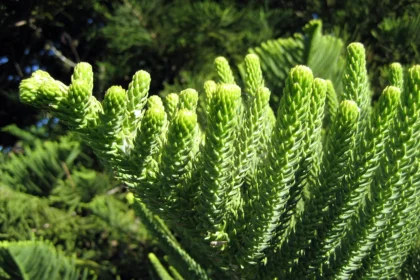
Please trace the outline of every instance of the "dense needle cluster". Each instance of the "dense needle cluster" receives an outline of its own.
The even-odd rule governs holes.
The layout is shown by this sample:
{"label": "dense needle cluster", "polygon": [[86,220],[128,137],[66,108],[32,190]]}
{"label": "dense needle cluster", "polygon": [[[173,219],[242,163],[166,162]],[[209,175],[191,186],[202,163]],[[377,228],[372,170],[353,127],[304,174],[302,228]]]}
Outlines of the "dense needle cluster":
{"label": "dense needle cluster", "polygon": [[[307,66],[296,66],[289,71],[281,96],[277,113],[269,107],[270,91],[265,86],[258,55],[247,54],[243,66],[243,89],[238,85],[226,59],[219,57],[215,62],[219,80],[206,82],[200,99],[197,90],[189,89],[161,98],[157,96],[147,97],[151,78],[146,71],[137,71],[127,90],[117,86],[108,89],[101,103],[92,96],[93,76],[90,64],[81,63],[76,66],[70,87],[55,80],[43,71],[38,71],[20,84],[20,97],[22,101],[47,110],[80,135],[112,170],[136,194],[136,210],[147,226],[157,235],[173,267],[161,277],[172,278],[201,279],[226,277],[250,279],[307,279],[392,278],[398,274],[417,237],[419,203],[417,194],[419,187],[420,66],[414,66],[404,72],[400,64],[391,64],[389,85],[372,106],[365,61],[365,52],[362,44],[354,43],[348,46],[342,86],[317,78]],[[198,100],[206,100],[199,108]],[[160,263],[152,256],[155,264]]]}

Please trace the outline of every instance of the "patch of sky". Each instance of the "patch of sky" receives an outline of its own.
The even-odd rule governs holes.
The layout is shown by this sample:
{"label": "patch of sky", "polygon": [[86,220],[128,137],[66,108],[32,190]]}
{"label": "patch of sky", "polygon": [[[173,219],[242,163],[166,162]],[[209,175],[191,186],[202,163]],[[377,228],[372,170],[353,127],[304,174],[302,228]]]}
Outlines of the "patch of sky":
{"label": "patch of sky", "polygon": [[10,60],[5,56],[1,56],[3,57],[0,57],[0,65],[5,64]]}
{"label": "patch of sky", "polygon": [[36,123],[36,126],[39,128],[46,125],[48,123],[49,119],[50,118],[44,118],[40,120]]}
{"label": "patch of sky", "polygon": [[59,119],[55,117],[51,118],[50,117],[46,117],[42,119],[37,122],[36,125],[38,128],[42,127],[46,125],[50,122],[54,125],[58,124],[60,120]]}
{"label": "patch of sky", "polygon": [[2,147],[1,150],[4,154],[7,154],[12,151],[12,147]]}

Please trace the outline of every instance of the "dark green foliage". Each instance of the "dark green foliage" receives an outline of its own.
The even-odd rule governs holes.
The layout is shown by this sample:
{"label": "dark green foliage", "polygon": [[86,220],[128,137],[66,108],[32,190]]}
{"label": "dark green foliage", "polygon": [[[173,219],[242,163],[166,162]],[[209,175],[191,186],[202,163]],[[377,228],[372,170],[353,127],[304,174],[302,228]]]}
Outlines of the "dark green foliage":
{"label": "dark green foliage", "polygon": [[[200,88],[212,71],[214,57],[222,55],[238,64],[247,48],[268,39],[281,34],[280,30],[276,31],[269,22],[279,21],[283,16],[290,15],[290,11],[281,12],[277,10],[269,11],[253,2],[248,5],[227,1],[216,2],[212,1],[143,1],[126,1],[117,7],[103,31],[104,36],[107,40],[107,51],[109,58],[105,61],[98,63],[103,71],[103,80],[126,80],[135,69],[141,68],[150,72],[154,78],[152,85],[152,92],[157,93],[156,89],[161,89],[163,82],[166,86],[165,93],[178,92],[184,88],[189,87]],[[112,85],[108,81],[105,86]]]}
{"label": "dark green foliage", "polygon": [[62,252],[55,249],[54,246],[47,242],[35,241],[30,241],[10,242],[4,241],[0,243],[0,279],[32,280],[33,279],[61,279],[66,280],[89,279],[97,279],[96,276],[89,273],[87,269],[83,271],[83,263],[78,263],[74,257],[66,257]]}
{"label": "dark green foliage", "polygon": [[260,46],[250,49],[249,52],[257,54],[261,60],[261,67],[264,72],[267,85],[276,93],[277,99],[281,97],[281,93],[288,73],[292,67],[299,64],[308,65],[312,70],[315,77],[331,79],[337,90],[341,91],[341,81],[343,62],[340,56],[342,51],[343,43],[341,40],[332,36],[322,34],[322,22],[318,20],[309,22],[303,29],[303,34],[297,33],[293,37],[270,40],[261,44]]}
{"label": "dark green foliage", "polygon": [[[68,75],[76,63],[82,60],[92,63],[97,75],[95,96],[102,96],[109,85],[116,84],[126,85],[132,73],[141,67],[153,74],[152,93],[156,94],[164,88],[164,95],[189,87],[200,88],[205,80],[215,77],[211,70],[213,58],[223,55],[232,63],[238,64],[248,48],[254,48],[264,41],[281,37],[285,38],[301,30],[303,25],[313,18],[320,18],[324,23],[324,33],[340,38],[347,44],[354,41],[364,42],[367,50],[367,61],[375,95],[379,95],[386,82],[381,73],[385,66],[396,59],[406,66],[419,61],[416,27],[418,23],[419,3],[413,0],[393,1],[365,0],[347,1],[258,1],[164,1],[125,0],[117,1],[104,0],[98,1],[68,0],[64,1],[36,1],[30,2],[6,1],[0,5],[0,41],[5,42],[1,47],[0,66],[0,81],[2,85],[2,101],[0,126],[16,122],[23,128],[22,122],[26,124],[34,122],[36,112],[19,104],[16,89],[18,83],[37,69],[44,69],[60,80],[68,82]],[[316,61],[309,60],[315,76],[319,76]],[[13,142],[5,133],[1,135],[10,146]],[[272,88],[275,97],[279,93]],[[325,51],[318,48],[310,51]],[[325,60],[326,56],[315,58]],[[310,53],[304,52],[306,59]]]}
{"label": "dark green foliage", "polygon": [[[27,144],[19,148],[18,153],[9,153],[4,163],[0,167],[0,179],[3,184],[13,187],[15,190],[38,196],[48,196],[56,182],[64,177],[66,169],[72,168],[72,165],[75,159],[81,152],[80,143],[68,137],[62,137],[59,142],[42,142],[38,139],[31,141],[33,148]],[[31,140],[29,133],[26,140]],[[24,159],[30,157],[30,162]]]}
{"label": "dark green foliage", "polygon": [[181,248],[177,240],[159,217],[154,215],[146,208],[144,204],[137,200],[134,205],[137,213],[141,218],[143,222],[150,232],[158,241],[160,245],[170,258],[172,265],[188,279],[201,279],[205,280],[208,279],[206,271],[195,260],[190,257],[188,253]]}
{"label": "dark green foliage", "polygon": [[[109,11],[111,1],[93,1],[75,0],[53,1],[21,1],[5,0],[0,3],[0,50],[0,127],[14,123],[20,127],[26,127],[45,118],[38,110],[33,110],[29,107],[19,104],[17,88],[20,81],[32,72],[38,69],[45,69],[64,79],[68,77],[69,71],[81,60],[91,59],[92,62],[103,54],[97,51],[104,42],[98,34],[105,21],[105,16]],[[0,146],[12,146],[17,138],[5,133],[0,133]]]}
{"label": "dark green foliage", "polygon": [[[87,267],[86,273],[93,271],[101,279],[113,279],[117,276],[125,278],[143,278],[148,276],[145,250],[146,242],[150,242],[142,226],[125,200],[124,188],[106,175],[82,166],[90,162],[84,159],[80,142],[70,135],[59,138],[59,142],[51,141],[42,141],[33,134],[10,128],[17,134],[25,136],[20,150],[3,155],[2,159],[0,185],[0,240],[17,241],[36,239],[50,240],[49,248],[54,245],[66,254],[77,256],[79,263]],[[33,277],[23,279],[60,279],[63,277],[39,278]],[[67,264],[57,257],[57,270],[60,263]],[[42,267],[30,273],[43,273]],[[48,245],[39,242],[41,247]],[[6,256],[4,261],[11,261]],[[77,275],[75,279],[81,279]]]}
{"label": "dark green foliage", "polygon": [[408,257],[402,268],[401,273],[397,279],[408,279],[412,280],[417,279],[420,277],[420,253],[418,247],[418,243],[416,247],[416,248],[412,250],[408,256]]}

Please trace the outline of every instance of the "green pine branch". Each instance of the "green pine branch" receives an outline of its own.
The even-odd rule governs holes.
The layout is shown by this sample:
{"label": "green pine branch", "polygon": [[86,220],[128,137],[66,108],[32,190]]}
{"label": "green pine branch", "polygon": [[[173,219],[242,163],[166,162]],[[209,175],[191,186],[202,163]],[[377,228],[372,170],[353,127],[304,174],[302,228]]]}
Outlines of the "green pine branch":
{"label": "green pine branch", "polygon": [[[420,206],[418,198],[420,182],[419,170],[420,96],[420,66],[413,66],[405,73],[397,63],[390,67],[389,85],[372,107],[364,47],[358,43],[349,44],[343,69],[340,56],[341,41],[321,34],[321,22],[313,21],[304,29],[307,36],[297,35],[292,39],[267,42],[247,55],[241,68],[244,90],[226,59],[219,56],[215,62],[217,80],[205,82],[203,92],[187,89],[164,97],[148,96],[150,77],[144,70],[137,72],[127,90],[115,86],[108,89],[102,103],[92,97],[92,70],[87,64],[77,65],[69,87],[55,80],[46,73],[39,70],[21,83],[20,96],[23,102],[48,110],[79,134],[120,180],[124,180],[136,197],[135,206],[138,213],[168,255],[169,273],[152,255],[151,260],[163,277],[194,279],[223,278],[242,279],[301,279],[330,278],[334,279],[396,277],[400,272],[406,259],[416,260],[409,252],[414,252]],[[281,87],[282,93],[276,114],[269,105],[270,85]],[[307,63],[312,69],[296,63]]]}

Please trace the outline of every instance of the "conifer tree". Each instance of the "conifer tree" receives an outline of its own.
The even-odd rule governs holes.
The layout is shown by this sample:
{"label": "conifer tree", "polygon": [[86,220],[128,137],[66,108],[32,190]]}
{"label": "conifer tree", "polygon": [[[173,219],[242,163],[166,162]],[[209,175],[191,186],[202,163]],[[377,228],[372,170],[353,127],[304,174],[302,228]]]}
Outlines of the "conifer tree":
{"label": "conifer tree", "polygon": [[[420,65],[412,66],[405,74],[397,64],[391,66],[389,86],[384,89],[377,103],[372,107],[363,44],[353,43],[348,46],[342,82],[342,94],[336,94],[337,85],[316,77],[310,68],[301,64],[288,71],[278,109],[275,115],[269,106],[270,90],[266,88],[259,58],[254,54],[247,55],[244,62],[244,89],[240,88],[226,59],[219,57],[214,61],[218,80],[206,82],[203,94],[191,89],[162,98],[156,96],[146,97],[151,78],[142,70],[135,74],[128,90],[115,86],[108,89],[102,103],[92,97],[92,69],[84,62],[76,67],[69,87],[56,80],[40,70],[20,84],[20,97],[22,101],[45,109],[65,122],[71,130],[78,132],[119,179],[125,181],[134,193],[137,212],[159,241],[173,267],[168,272],[152,254],[150,259],[163,279],[182,277],[189,279],[243,278],[248,279],[310,279],[391,278],[397,276],[416,241],[419,205],[416,194],[420,185],[418,172],[420,120]],[[199,123],[197,115],[199,93],[205,97],[204,114],[205,122]]]}

